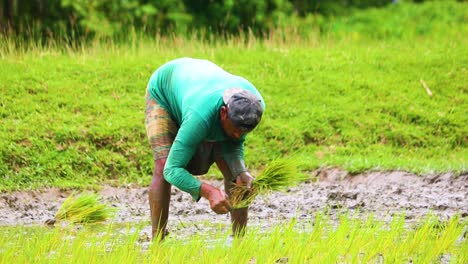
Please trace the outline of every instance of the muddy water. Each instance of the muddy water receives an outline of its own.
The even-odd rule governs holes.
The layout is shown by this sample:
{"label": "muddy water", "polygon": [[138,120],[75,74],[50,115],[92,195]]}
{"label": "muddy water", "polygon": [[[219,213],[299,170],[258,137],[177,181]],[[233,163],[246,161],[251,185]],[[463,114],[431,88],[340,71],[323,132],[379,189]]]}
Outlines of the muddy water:
{"label": "muddy water", "polygon": [[[262,227],[288,221],[294,217],[301,221],[313,220],[316,212],[328,207],[332,220],[343,209],[359,212],[364,215],[372,213],[378,218],[385,219],[402,212],[406,213],[407,222],[415,221],[430,212],[445,220],[459,212],[464,219],[468,219],[468,174],[455,177],[451,174],[417,176],[409,173],[397,171],[391,172],[374,172],[351,176],[347,172],[336,169],[314,171],[315,179],[292,188],[283,193],[273,193],[265,196],[257,197],[249,212],[250,225]],[[55,189],[33,190],[0,194],[0,225],[41,224],[53,217],[60,205],[71,192]],[[211,211],[206,200],[194,203],[189,195],[173,188],[170,208],[169,231],[177,233],[194,233],[203,229],[203,223],[213,223],[229,227],[229,219],[227,215],[217,215]],[[107,203],[120,209],[113,222],[135,222],[148,221],[148,227],[145,232],[149,233],[149,210],[146,187],[123,187],[119,188],[104,186],[100,192]],[[217,186],[221,186],[222,182],[212,182]]]}

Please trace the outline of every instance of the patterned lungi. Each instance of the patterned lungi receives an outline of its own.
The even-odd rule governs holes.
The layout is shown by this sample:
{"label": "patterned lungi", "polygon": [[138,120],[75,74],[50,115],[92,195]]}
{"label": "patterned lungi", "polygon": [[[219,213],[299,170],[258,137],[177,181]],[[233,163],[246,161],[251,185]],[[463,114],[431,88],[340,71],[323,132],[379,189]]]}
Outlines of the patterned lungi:
{"label": "patterned lungi", "polygon": [[[178,131],[178,126],[169,113],[154,99],[150,95],[147,90],[146,97],[145,124],[148,138],[153,152],[154,161],[155,160],[168,157],[170,149]],[[194,155],[185,168],[193,175],[202,175],[207,173],[211,165],[217,160],[222,158],[221,145],[216,142],[204,142],[198,146]]]}

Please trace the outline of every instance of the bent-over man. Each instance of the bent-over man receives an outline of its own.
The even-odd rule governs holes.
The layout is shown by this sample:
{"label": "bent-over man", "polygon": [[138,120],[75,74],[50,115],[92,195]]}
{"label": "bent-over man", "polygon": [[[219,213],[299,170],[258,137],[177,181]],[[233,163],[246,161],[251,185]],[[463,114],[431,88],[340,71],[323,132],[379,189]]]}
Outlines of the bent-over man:
{"label": "bent-over man", "polygon": [[[229,200],[230,190],[234,183],[251,185],[253,178],[246,168],[244,161],[244,143],[246,134],[252,131],[260,121],[265,107],[263,98],[253,85],[245,79],[227,72],[215,64],[206,60],[187,58],[181,58],[165,63],[153,73],[149,81],[146,94],[146,115],[145,122],[147,133],[154,156],[154,172],[149,191],[149,198],[152,226],[152,236],[164,239],[168,216],[171,190],[172,185],[190,194],[196,202],[202,197],[208,200],[212,210],[219,214],[231,213],[232,231],[234,235],[242,235],[245,231],[248,213],[248,208],[231,210]],[[225,192],[216,187],[202,181],[192,176],[206,174],[213,163],[217,164],[224,177]]]}

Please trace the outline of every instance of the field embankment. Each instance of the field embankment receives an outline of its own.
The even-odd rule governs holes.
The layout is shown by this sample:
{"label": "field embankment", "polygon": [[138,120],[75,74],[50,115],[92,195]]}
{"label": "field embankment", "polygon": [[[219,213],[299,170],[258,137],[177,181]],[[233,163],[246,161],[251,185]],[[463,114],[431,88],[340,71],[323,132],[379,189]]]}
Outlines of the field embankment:
{"label": "field embankment", "polygon": [[[82,46],[52,44],[48,46],[5,39],[0,48],[0,118],[0,191],[51,186],[66,187],[95,186],[104,182],[118,185],[127,183],[148,184],[153,167],[143,121],[145,87],[151,73],[161,64],[171,59],[187,56],[212,60],[229,71],[245,77],[257,86],[266,100],[267,108],[262,124],[248,138],[246,145],[246,162],[252,170],[260,169],[268,162],[279,157],[291,157],[300,160],[302,169],[313,170],[322,167],[340,167],[353,173],[371,170],[402,170],[416,173],[451,172],[457,174],[466,172],[468,117],[467,113],[468,61],[468,44],[466,20],[466,4],[451,2],[431,13],[430,4],[401,9],[367,10],[368,21],[361,20],[365,13],[359,13],[349,19],[336,20],[329,32],[302,38],[297,33],[279,31],[262,41],[249,35],[211,42],[179,37],[148,37],[134,36],[124,43],[97,40]],[[371,24],[392,11],[395,17],[381,27],[408,29],[400,36],[391,30],[386,40],[385,30],[374,36],[358,25]],[[422,9],[427,15],[412,26],[407,18],[419,16]],[[417,29],[427,22],[429,26],[423,29]],[[442,18],[445,11],[453,13]]]}

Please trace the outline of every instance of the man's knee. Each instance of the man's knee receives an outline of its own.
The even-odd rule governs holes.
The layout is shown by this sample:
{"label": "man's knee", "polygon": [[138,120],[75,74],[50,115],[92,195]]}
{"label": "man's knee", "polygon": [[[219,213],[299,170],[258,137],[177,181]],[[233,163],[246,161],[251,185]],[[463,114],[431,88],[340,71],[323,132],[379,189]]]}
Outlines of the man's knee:
{"label": "man's knee", "polygon": [[158,188],[162,185],[169,185],[165,179],[164,178],[163,174],[164,168],[166,161],[166,159],[159,159],[154,161],[154,171],[152,181],[150,187],[150,189]]}
{"label": "man's knee", "polygon": [[165,158],[161,158],[163,159],[158,159],[154,161],[154,176],[159,176],[163,177],[163,173],[165,164],[167,159]]}

